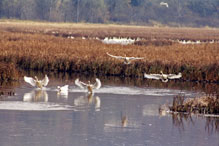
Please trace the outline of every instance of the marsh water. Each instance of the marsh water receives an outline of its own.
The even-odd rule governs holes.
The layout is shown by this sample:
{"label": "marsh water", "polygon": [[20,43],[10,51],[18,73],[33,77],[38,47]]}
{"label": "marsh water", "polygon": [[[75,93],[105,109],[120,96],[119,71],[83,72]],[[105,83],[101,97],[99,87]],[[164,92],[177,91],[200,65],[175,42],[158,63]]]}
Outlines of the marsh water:
{"label": "marsh water", "polygon": [[[127,79],[107,78],[101,79],[103,86],[92,95],[86,93],[86,91],[75,86],[74,81],[75,77],[64,78],[60,77],[51,77],[48,86],[40,90],[32,87],[21,79],[18,85],[14,86],[8,86],[1,89],[6,91],[11,90],[15,93],[1,96],[0,107],[0,146],[24,146],[28,145],[35,146],[61,146],[120,146],[164,146],[168,145],[215,146],[219,145],[218,118],[207,118],[202,116],[174,115],[167,113],[160,113],[158,109],[161,104],[171,104],[173,97],[180,94],[189,97],[201,96],[206,93],[202,89],[198,90],[192,83],[184,83],[172,81],[169,83],[163,83],[155,81],[150,82],[146,80],[138,82],[137,79]],[[57,93],[57,86],[61,86],[66,84],[69,84],[69,92]],[[81,80],[94,82],[95,78],[81,77]]]}

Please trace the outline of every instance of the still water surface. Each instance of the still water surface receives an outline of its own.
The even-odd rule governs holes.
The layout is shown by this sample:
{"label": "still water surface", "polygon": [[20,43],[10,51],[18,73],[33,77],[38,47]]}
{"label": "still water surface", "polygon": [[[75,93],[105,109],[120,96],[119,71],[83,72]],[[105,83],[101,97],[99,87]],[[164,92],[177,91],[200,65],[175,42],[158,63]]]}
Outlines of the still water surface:
{"label": "still water surface", "polygon": [[[199,116],[182,116],[167,114],[159,114],[158,109],[160,105],[167,103],[171,103],[174,96],[180,94],[192,97],[200,95],[204,93],[197,91],[178,89],[148,87],[142,86],[137,86],[122,84],[107,84],[107,82],[102,82],[102,87],[98,90],[96,90],[94,95],[89,95],[83,90],[75,86],[73,82],[63,81],[55,78],[50,80],[49,85],[42,90],[35,89],[25,83],[21,82],[21,85],[15,88],[15,95],[2,98],[0,102],[0,142],[1,146],[24,146],[28,145],[35,146],[61,146],[117,146],[156,146],[177,145],[204,146],[208,145],[215,146],[219,146],[219,132],[217,127],[218,123],[218,119],[210,119]],[[57,85],[69,84],[69,93],[57,94]]]}

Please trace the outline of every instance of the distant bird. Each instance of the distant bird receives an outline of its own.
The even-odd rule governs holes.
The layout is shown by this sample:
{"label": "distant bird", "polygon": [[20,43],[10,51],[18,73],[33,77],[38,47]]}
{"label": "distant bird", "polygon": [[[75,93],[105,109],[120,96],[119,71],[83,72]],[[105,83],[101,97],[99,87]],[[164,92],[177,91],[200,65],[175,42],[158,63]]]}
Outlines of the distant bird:
{"label": "distant bird", "polygon": [[121,123],[122,127],[127,127],[128,123],[128,119],[126,115],[123,115],[121,112]]}
{"label": "distant bird", "polygon": [[166,6],[168,9],[168,6],[169,8],[168,3],[162,2],[159,4],[162,6]]}
{"label": "distant bird", "polygon": [[161,70],[161,74],[146,74],[145,72],[144,77],[150,79],[154,79],[161,80],[163,82],[168,82],[168,79],[178,79],[182,77],[182,74],[181,73],[177,74],[163,74],[163,73]]}
{"label": "distant bird", "polygon": [[36,85],[36,87],[41,89],[46,86],[47,86],[47,85],[49,81],[49,79],[47,75],[46,74],[43,80],[38,80],[38,79],[35,75],[35,79],[31,77],[28,77],[24,76],[24,81],[35,87]]}
{"label": "distant bird", "polygon": [[59,86],[57,86],[58,92],[57,93],[58,95],[62,95],[67,97],[68,95],[68,89],[69,85],[65,85],[61,87]]}
{"label": "distant bird", "polygon": [[116,56],[112,55],[107,52],[106,54],[110,56],[111,57],[118,59],[120,59],[124,60],[124,64],[130,64],[132,60],[145,59],[142,57],[129,57],[123,56],[125,57],[121,56]]}
{"label": "distant bird", "polygon": [[89,84],[87,84],[83,82],[79,81],[79,79],[76,79],[75,82],[76,85],[83,89],[86,87],[87,87],[89,93],[93,93],[93,89],[99,89],[101,87],[101,83],[99,79],[97,77],[96,79],[96,83],[95,84],[91,84],[89,80],[88,83]]}

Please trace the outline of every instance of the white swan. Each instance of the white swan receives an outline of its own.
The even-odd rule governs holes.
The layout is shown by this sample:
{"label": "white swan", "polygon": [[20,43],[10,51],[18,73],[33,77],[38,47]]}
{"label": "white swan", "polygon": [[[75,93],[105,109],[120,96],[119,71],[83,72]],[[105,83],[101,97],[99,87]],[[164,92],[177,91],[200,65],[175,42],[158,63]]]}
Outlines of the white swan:
{"label": "white swan", "polygon": [[42,87],[44,87],[48,85],[49,79],[47,75],[46,74],[43,80],[38,80],[38,79],[35,75],[35,79],[31,78],[33,77],[28,77],[24,76],[24,81],[35,87],[35,86],[42,89]]}
{"label": "white swan", "polygon": [[120,59],[124,60],[124,64],[130,64],[132,60],[145,59],[142,57],[129,57],[123,56],[125,57],[121,56],[116,56],[112,55],[107,52],[106,54],[110,56],[111,57],[118,59]]}
{"label": "white swan", "polygon": [[159,4],[162,6],[166,6],[168,9],[168,6],[169,8],[168,3],[162,2]]}
{"label": "white swan", "polygon": [[99,79],[97,77],[96,79],[96,83],[95,84],[91,84],[89,80],[88,83],[89,84],[87,84],[83,82],[79,81],[79,79],[76,79],[75,82],[76,85],[83,89],[86,87],[87,87],[89,93],[93,93],[93,89],[99,89],[101,87],[101,83]]}
{"label": "white swan", "polygon": [[69,85],[63,85],[65,86],[60,87],[62,86],[57,86],[58,92],[67,92],[68,90]]}
{"label": "white swan", "polygon": [[154,79],[161,80],[163,82],[168,82],[168,79],[178,79],[182,77],[182,74],[181,73],[177,74],[163,74],[163,73],[161,70],[161,74],[146,74],[145,72],[144,77],[150,79]]}
{"label": "white swan", "polygon": [[58,90],[57,95],[61,95],[67,98],[68,96],[68,89],[69,85],[66,85],[62,86],[57,86],[57,87]]}

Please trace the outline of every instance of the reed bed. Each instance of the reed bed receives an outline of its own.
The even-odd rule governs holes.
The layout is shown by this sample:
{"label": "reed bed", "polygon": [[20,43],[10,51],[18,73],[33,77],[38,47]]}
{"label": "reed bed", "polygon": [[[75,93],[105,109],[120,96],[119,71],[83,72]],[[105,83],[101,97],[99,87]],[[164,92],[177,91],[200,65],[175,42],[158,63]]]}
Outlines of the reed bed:
{"label": "reed bed", "polygon": [[177,95],[179,96],[175,96],[173,100],[172,106],[170,106],[170,110],[174,112],[194,113],[205,114],[213,114],[218,115],[219,113],[219,96],[217,95],[213,96],[213,95],[204,96],[197,98],[186,98],[183,96]]}
{"label": "reed bed", "polygon": [[157,27],[137,26],[125,25],[103,24],[98,24],[76,23],[55,23],[43,22],[23,21],[2,19],[0,22],[0,30],[6,30],[12,32],[36,33],[46,34],[66,37],[69,36],[90,38],[95,37],[103,38],[106,37],[125,37],[136,38],[138,37],[151,40],[152,39],[157,39],[162,40],[160,39],[183,40],[197,40],[206,41],[215,40],[219,40],[219,29],[215,28],[195,28],[183,27],[179,28],[169,27]]}
{"label": "reed bed", "polygon": [[0,85],[2,85],[4,81],[5,82],[18,80],[19,77],[18,72],[14,64],[12,63],[6,63],[0,62]]}
{"label": "reed bed", "polygon": [[[79,36],[86,36],[92,35],[100,38],[106,35],[111,35],[120,36],[121,34],[125,37],[130,37],[144,36],[145,38],[150,36],[149,29],[131,26],[129,27],[121,26],[119,27],[103,25],[98,28],[96,27],[100,25],[89,25],[85,27],[84,25],[76,25],[76,26],[64,24],[60,26],[56,25],[48,24],[48,27],[44,24],[32,24],[16,23],[14,24],[11,22],[6,26],[1,25],[2,21],[0,24],[0,62],[14,63],[18,67],[27,70],[31,70],[51,72],[56,72],[81,73],[88,74],[121,76],[138,77],[143,77],[143,72],[152,73],[159,73],[161,69],[166,73],[175,73],[182,72],[183,76],[182,80],[213,82],[219,82],[219,47],[218,43],[208,43],[196,45],[184,45],[177,43],[168,43],[164,40],[162,45],[154,45],[154,42],[143,45],[136,44],[128,45],[103,44],[100,40],[92,39],[82,39],[78,36],[74,39],[69,39],[62,34],[67,34],[67,30],[69,27],[71,31],[75,28],[81,28],[72,32],[68,32],[70,35],[79,34]],[[146,59],[136,61],[129,65],[125,65],[122,61],[116,60],[106,55],[106,51],[114,55],[124,56],[123,55],[140,57],[144,57]],[[219,34],[217,31],[209,35],[207,29],[203,31],[194,29],[194,32],[199,31],[199,34],[208,34],[208,39],[219,39],[217,34]],[[180,35],[182,30],[175,29],[175,33],[169,33],[168,37],[174,37],[179,39],[178,35]],[[168,34],[169,29],[162,28],[160,37],[164,37],[161,40],[165,39],[164,34]],[[144,29],[143,34],[139,32],[133,32],[137,29]],[[192,36],[195,39],[203,37],[202,35]],[[58,30],[54,36],[54,28]],[[188,34],[186,32],[181,39]],[[109,30],[113,31],[110,34]],[[108,29],[104,31],[108,26]]]}

